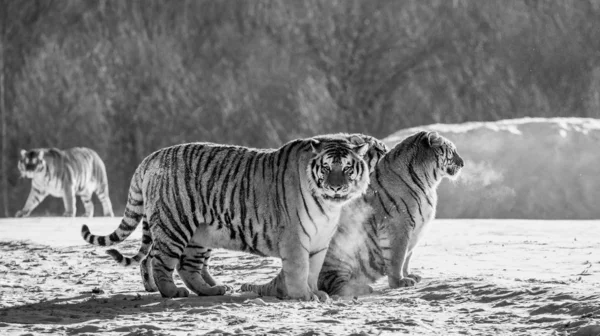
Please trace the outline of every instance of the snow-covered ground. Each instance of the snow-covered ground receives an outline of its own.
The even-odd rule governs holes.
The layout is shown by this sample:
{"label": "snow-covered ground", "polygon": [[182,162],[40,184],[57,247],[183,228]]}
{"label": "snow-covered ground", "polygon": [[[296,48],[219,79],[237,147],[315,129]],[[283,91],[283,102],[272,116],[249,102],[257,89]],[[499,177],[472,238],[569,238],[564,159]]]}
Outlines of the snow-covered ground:
{"label": "snow-covered ground", "polygon": [[[197,297],[169,300],[144,292],[137,268],[125,268],[115,264],[101,248],[85,245],[79,234],[81,224],[86,222],[94,233],[110,233],[118,224],[119,218],[29,218],[0,220],[0,335],[42,334],[63,335],[87,334],[138,335],[180,335],[213,333],[227,335],[297,334],[306,335],[359,335],[382,334],[441,335],[600,335],[600,221],[454,220],[437,220],[431,227],[413,260],[415,272],[424,276],[424,281],[413,288],[389,290],[385,278],[375,285],[376,293],[356,299],[344,298],[327,303],[284,301],[238,293],[221,297]],[[236,288],[245,281],[265,282],[277,273],[280,260],[219,250],[213,262],[213,275]],[[140,229],[118,248],[130,252],[136,251],[140,241]]]}

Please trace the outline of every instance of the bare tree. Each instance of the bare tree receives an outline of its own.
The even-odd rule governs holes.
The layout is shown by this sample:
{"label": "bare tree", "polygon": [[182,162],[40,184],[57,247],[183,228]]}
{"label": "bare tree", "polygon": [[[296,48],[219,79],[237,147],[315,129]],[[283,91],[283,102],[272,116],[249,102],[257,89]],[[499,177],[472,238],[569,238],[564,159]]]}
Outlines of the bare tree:
{"label": "bare tree", "polygon": [[6,166],[7,156],[7,116],[8,112],[6,108],[5,89],[5,65],[7,38],[8,14],[7,6],[8,8],[7,0],[0,1],[0,12],[2,13],[0,16],[0,144],[0,188],[2,195],[2,207],[5,218],[9,216],[8,183]]}

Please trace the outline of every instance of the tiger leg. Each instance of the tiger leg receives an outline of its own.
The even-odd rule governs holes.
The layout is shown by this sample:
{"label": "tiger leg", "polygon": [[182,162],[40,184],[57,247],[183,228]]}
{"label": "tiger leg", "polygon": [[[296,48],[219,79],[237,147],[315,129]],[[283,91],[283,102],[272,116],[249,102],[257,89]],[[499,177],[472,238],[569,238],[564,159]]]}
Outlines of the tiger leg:
{"label": "tiger leg", "polygon": [[177,271],[186,286],[199,296],[208,296],[223,295],[231,287],[220,284],[211,277],[208,271],[208,261],[210,257],[211,250],[201,246],[190,244],[185,249],[180,259]]}
{"label": "tiger leg", "polygon": [[76,212],[76,201],[74,188],[72,186],[68,186],[64,188],[63,198],[63,202],[65,210],[65,211],[62,216],[69,217],[74,217]]}
{"label": "tiger leg", "polygon": [[94,211],[94,205],[92,201],[92,195],[91,193],[89,194],[84,194],[80,195],[85,211],[84,216],[87,217],[93,217]]}
{"label": "tiger leg", "polygon": [[307,236],[298,237],[291,235],[285,239],[280,240],[280,253],[282,260],[282,272],[285,279],[285,286],[287,297],[291,299],[312,300],[318,300],[318,296],[314,294],[308,285],[309,265],[309,251],[305,248],[309,243]]}
{"label": "tiger leg", "polygon": [[214,279],[210,273],[210,261],[212,253],[212,249],[208,249],[206,254],[205,257],[204,264],[202,268],[202,276],[206,283],[212,286],[226,286],[228,291],[232,291],[234,289],[230,286],[225,284],[215,279]]}
{"label": "tiger leg", "polygon": [[32,185],[32,187],[28,196],[27,200],[23,209],[16,212],[15,217],[28,217],[33,210],[45,199],[48,194],[46,192],[39,189]]}
{"label": "tiger leg", "polygon": [[240,290],[243,292],[253,292],[261,296],[274,296],[282,299],[286,297],[286,290],[285,279],[282,271],[280,271],[276,277],[269,282],[264,284],[258,284],[246,283],[242,284]]}
{"label": "tiger leg", "polygon": [[254,292],[262,296],[275,296],[279,298],[310,300],[318,300],[319,296],[312,292],[308,285],[309,261],[309,254],[307,249],[303,247],[308,244],[308,238],[305,236],[301,238],[295,237],[296,242],[290,242],[290,238],[280,240],[280,254],[282,261],[282,269],[278,275],[268,283],[262,284],[258,284],[246,283],[241,286],[241,291]]}
{"label": "tiger leg", "polygon": [[401,232],[396,232],[392,233],[391,246],[391,256],[390,265],[388,271],[388,283],[390,288],[411,287],[415,285],[416,281],[412,278],[408,277],[404,277],[403,271],[405,267],[406,260],[409,253],[408,247],[409,247],[410,232],[405,231]]}
{"label": "tiger leg", "polygon": [[114,215],[111,202],[109,197],[108,188],[105,186],[102,191],[98,190],[97,189],[96,194],[102,206],[103,212],[103,216],[108,217],[114,217]]}
{"label": "tiger leg", "polygon": [[412,274],[409,272],[410,266],[410,262],[413,255],[413,251],[410,251],[407,256],[405,260],[402,272],[404,277],[413,279],[416,283],[418,283],[422,280],[421,276],[416,274]]}
{"label": "tiger leg", "polygon": [[115,258],[115,253],[108,249],[107,253],[121,263],[127,266],[133,262],[139,261],[140,271],[144,287],[147,292],[157,292],[158,288],[154,280],[152,269],[152,262],[149,253],[152,247],[153,241],[149,223],[145,214],[142,218],[142,245],[135,257],[123,259],[124,258]]}
{"label": "tiger leg", "polygon": [[150,256],[148,256],[141,260],[140,265],[140,270],[144,287],[147,292],[156,292],[159,290],[154,280],[154,276],[152,270],[152,262]]}
{"label": "tiger leg", "polygon": [[[181,239],[186,237],[176,237],[175,234],[163,229],[159,223],[154,223],[150,223],[153,239],[153,243],[150,254],[151,272],[156,286],[163,297],[171,298],[178,297],[185,297],[189,296],[189,291],[185,288],[176,286],[173,280],[173,272],[177,265],[185,247],[181,245],[189,242]],[[151,221],[159,216],[151,216]],[[171,225],[178,225],[178,223],[174,223]]]}
{"label": "tiger leg", "polygon": [[318,285],[318,280],[319,274],[322,268],[323,264],[327,251],[327,247],[325,247],[316,252],[309,254],[309,270],[307,282],[309,289],[318,297],[321,302],[325,302],[329,300],[329,296],[326,292],[319,290]]}

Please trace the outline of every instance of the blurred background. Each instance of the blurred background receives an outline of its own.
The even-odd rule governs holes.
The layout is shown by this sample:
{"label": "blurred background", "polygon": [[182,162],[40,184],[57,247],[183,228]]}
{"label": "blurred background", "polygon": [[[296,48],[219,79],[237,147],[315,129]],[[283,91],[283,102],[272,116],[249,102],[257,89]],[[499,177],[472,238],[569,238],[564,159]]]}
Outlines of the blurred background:
{"label": "blurred background", "polygon": [[[87,146],[97,151],[106,163],[115,214],[122,214],[131,175],[143,157],[160,148],[182,142],[205,141],[261,147],[276,147],[294,138],[339,131],[364,133],[383,138],[403,128],[436,123],[459,123],[469,121],[489,121],[527,116],[536,117],[570,116],[598,118],[600,111],[600,0],[504,0],[500,1],[432,0],[338,0],[168,1],[0,0],[0,49],[1,171],[0,216],[11,216],[24,205],[31,183],[18,177],[17,161],[20,148]],[[62,200],[49,197],[31,215],[62,214]],[[78,199],[78,213],[84,212]]]}

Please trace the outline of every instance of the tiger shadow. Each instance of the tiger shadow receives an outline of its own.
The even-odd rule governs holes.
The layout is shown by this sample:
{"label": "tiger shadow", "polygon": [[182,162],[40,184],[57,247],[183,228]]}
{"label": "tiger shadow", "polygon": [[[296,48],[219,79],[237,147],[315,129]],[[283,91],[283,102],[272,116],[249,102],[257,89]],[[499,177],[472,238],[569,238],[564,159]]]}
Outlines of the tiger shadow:
{"label": "tiger shadow", "polygon": [[[190,297],[174,299],[164,299],[159,293],[146,294],[130,293],[103,295],[84,294],[71,297],[51,300],[19,306],[0,308],[0,327],[3,323],[22,324],[55,325],[69,325],[83,323],[93,320],[97,321],[111,320],[115,318],[167,311],[175,313],[200,314],[207,314],[217,306],[234,306],[254,304],[251,301],[259,297],[255,294],[249,293],[235,293],[222,296],[199,296],[191,295]],[[260,297],[265,302],[279,302],[280,300],[273,297]]]}

